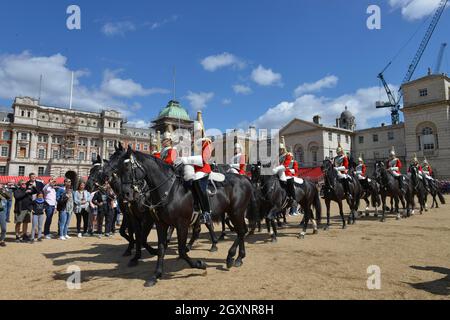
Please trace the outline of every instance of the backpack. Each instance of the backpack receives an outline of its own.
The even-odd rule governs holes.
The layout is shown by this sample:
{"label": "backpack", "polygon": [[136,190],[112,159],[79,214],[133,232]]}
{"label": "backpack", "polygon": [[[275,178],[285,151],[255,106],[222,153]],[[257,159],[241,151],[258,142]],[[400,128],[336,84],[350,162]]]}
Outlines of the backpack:
{"label": "backpack", "polygon": [[68,200],[68,198],[67,194],[64,193],[59,201],[58,200],[57,207],[57,211],[61,212],[62,210],[63,212],[66,208],[66,207]]}

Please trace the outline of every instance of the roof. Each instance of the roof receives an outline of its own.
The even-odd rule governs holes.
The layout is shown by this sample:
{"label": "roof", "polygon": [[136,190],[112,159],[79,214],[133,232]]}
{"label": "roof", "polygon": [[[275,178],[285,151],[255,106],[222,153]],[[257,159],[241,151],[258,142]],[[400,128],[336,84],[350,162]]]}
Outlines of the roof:
{"label": "roof", "polygon": [[350,134],[354,132],[353,131],[346,129],[338,127],[319,124],[312,122],[296,118],[295,118],[292,120],[279,131],[282,132],[284,131],[291,125],[295,122],[297,121],[308,125],[315,128],[315,129],[322,130],[328,130],[345,132]]}
{"label": "roof", "polygon": [[189,121],[191,120],[187,111],[182,107],[178,101],[171,100],[168,104],[160,113],[157,120],[164,118],[171,118]]}
{"label": "roof", "polygon": [[420,82],[424,80],[439,79],[444,79],[450,82],[450,78],[445,74],[430,74],[432,75],[428,75],[424,76],[403,84],[402,87],[412,85],[418,82]]}
{"label": "roof", "polygon": [[354,118],[353,114],[349,111],[347,106],[346,105],[345,110],[346,111],[342,112],[341,117],[342,120],[344,118],[349,119]]}

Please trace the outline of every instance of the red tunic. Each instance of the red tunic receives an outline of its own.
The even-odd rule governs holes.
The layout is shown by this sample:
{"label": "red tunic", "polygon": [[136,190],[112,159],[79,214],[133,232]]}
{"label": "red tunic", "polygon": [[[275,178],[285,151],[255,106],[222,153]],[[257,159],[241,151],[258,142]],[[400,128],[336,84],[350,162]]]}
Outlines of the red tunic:
{"label": "red tunic", "polygon": [[240,167],[239,174],[242,175],[246,175],[246,169],[245,156],[243,155],[241,155],[240,160]]}
{"label": "red tunic", "polygon": [[362,176],[365,177],[366,177],[366,174],[367,168],[365,164],[362,166]]}
{"label": "red tunic", "polygon": [[178,156],[176,149],[172,148],[170,148],[165,155],[165,158],[161,160],[163,160],[166,163],[173,166]]}
{"label": "red tunic", "polygon": [[287,153],[284,158],[284,162],[281,164],[286,168],[285,173],[285,175],[289,177],[293,177],[294,175],[291,171],[290,165],[293,160],[293,158],[291,154]]}
{"label": "red tunic", "polygon": [[298,162],[294,160],[293,168],[295,172],[295,176],[298,177],[299,177],[299,172],[300,174],[299,170],[299,166]]}
{"label": "red tunic", "polygon": [[210,174],[212,170],[208,162],[211,157],[212,151],[212,145],[210,141],[204,141],[202,144],[202,153],[203,167],[195,166],[194,167],[196,173],[198,172],[202,172],[208,174]]}
{"label": "red tunic", "polygon": [[160,159],[160,152],[156,152],[152,154],[154,155],[153,156],[156,158]]}
{"label": "red tunic", "polygon": [[397,174],[401,174],[400,169],[402,168],[402,164],[400,160],[399,159],[395,159],[393,160],[389,160],[387,164],[387,167],[388,169],[393,167],[397,167],[398,169],[397,171],[393,171],[397,173]]}

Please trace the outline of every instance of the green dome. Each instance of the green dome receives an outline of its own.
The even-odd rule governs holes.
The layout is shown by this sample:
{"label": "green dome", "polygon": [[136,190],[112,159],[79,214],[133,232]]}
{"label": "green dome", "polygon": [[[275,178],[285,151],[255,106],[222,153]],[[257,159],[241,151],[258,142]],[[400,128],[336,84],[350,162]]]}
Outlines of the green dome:
{"label": "green dome", "polygon": [[173,100],[168,103],[168,104],[160,113],[158,117],[158,120],[164,118],[170,118],[179,119],[183,120],[190,121],[190,118],[186,110],[181,106],[179,102]]}

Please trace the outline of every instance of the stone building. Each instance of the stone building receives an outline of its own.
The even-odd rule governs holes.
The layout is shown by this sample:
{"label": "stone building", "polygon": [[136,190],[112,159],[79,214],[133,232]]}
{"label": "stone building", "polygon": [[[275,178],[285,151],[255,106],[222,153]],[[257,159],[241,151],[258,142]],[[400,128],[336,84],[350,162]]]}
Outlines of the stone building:
{"label": "stone building", "polygon": [[83,176],[87,175],[92,165],[92,159],[99,155],[106,159],[114,152],[114,144],[120,141],[126,145],[130,144],[142,151],[150,150],[150,130],[133,129],[124,126],[125,120],[120,112],[112,110],[104,110],[98,113],[44,106],[40,105],[36,99],[24,97],[19,97],[14,100],[12,114],[2,118],[0,131],[1,137],[0,144],[2,153],[0,159],[0,174],[14,176],[25,176],[32,172],[42,176],[63,176],[67,171],[72,170]]}
{"label": "stone building", "polygon": [[[378,127],[369,128],[355,131],[353,137],[353,142],[352,155],[355,160],[360,156],[363,158],[368,169],[368,174],[372,175],[377,161],[387,161],[391,148],[394,147],[399,158],[404,164],[406,160],[405,129],[405,123],[401,123],[396,125],[387,125],[383,124]],[[406,167],[402,170],[406,172]]]}
{"label": "stone building", "polygon": [[411,159],[415,153],[422,160],[427,157],[433,168],[436,176],[442,179],[450,179],[450,125],[450,78],[446,75],[430,74],[426,76],[407,83],[403,85],[404,99],[404,106],[402,110],[404,114],[405,122],[405,139],[407,158]]}
{"label": "stone building", "polygon": [[[336,126],[325,125],[320,122],[320,116],[315,116],[312,122],[295,118],[280,130],[280,136],[284,136],[287,146],[293,154],[295,158],[299,163],[301,167],[316,167],[322,165],[323,160],[335,157],[338,146],[340,143],[346,154],[351,154],[352,146],[352,139],[353,133],[352,129],[355,125],[354,117],[349,110],[346,109],[337,121]],[[346,126],[341,127],[342,123]]]}

